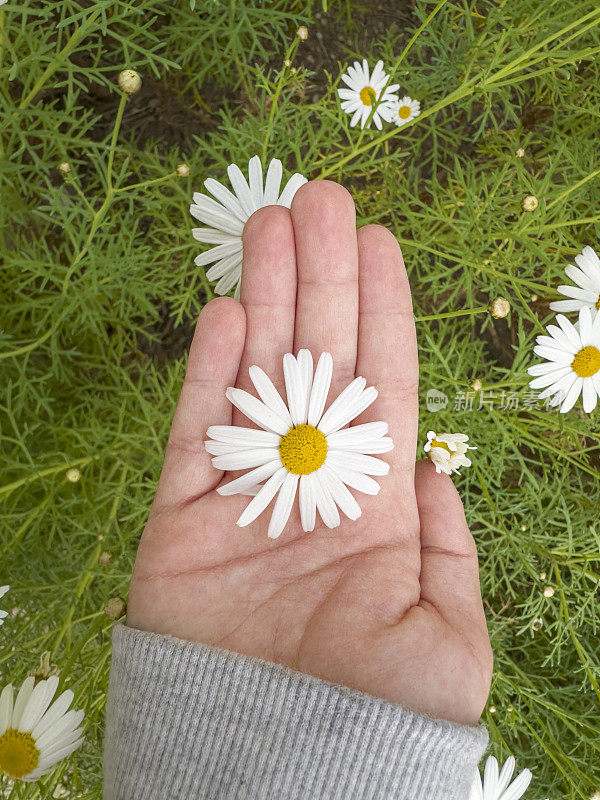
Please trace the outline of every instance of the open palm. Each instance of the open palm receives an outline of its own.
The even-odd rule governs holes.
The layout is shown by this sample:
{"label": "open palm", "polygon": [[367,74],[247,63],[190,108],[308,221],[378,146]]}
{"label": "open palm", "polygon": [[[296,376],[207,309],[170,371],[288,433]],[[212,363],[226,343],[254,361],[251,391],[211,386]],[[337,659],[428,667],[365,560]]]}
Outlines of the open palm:
{"label": "open palm", "polygon": [[[256,211],[245,226],[241,304],[225,297],[208,303],[200,315],[155,501],[138,552],[129,598],[128,625],[220,647],[281,664],[438,717],[469,724],[477,722],[487,697],[491,675],[491,653],[479,590],[477,554],[457,492],[448,476],[436,475],[431,463],[416,463],[418,364],[410,291],[398,244],[386,229],[371,225],[356,231],[354,205],[347,191],[335,183],[310,182],[298,190],[291,209],[273,206]],[[251,424],[226,401],[225,388],[233,385],[252,391],[247,368],[261,365],[283,395],[282,355],[309,348],[315,361],[324,350],[334,355],[334,371],[329,402],[358,374],[379,390],[378,400],[354,422],[387,421],[396,449],[382,457],[392,465],[378,496],[356,495],[364,514],[356,521],[343,520],[339,528],[327,529],[319,520],[313,533],[302,531],[297,504],[280,539],[267,538],[268,511],[243,530],[234,523],[249,500],[246,496],[221,497],[214,489],[232,477],[214,469],[203,445],[208,425]]]}

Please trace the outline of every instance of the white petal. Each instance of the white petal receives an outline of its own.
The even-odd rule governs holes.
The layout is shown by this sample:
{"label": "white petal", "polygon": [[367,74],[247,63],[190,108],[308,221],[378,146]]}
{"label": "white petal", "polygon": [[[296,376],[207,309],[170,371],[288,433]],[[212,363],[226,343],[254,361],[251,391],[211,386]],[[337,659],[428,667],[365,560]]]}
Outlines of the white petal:
{"label": "white petal", "polygon": [[282,162],[278,159],[272,159],[269,165],[266,175],[263,202],[264,206],[277,204],[282,175]]}
{"label": "white petal", "polygon": [[278,538],[282,532],[289,518],[296,494],[299,479],[299,475],[288,472],[282,485],[276,500],[268,528],[268,537],[272,539]]}
{"label": "white petal", "polygon": [[324,352],[320,357],[315,371],[308,408],[308,425],[316,426],[320,419],[326,404],[332,377],[333,367],[333,360],[330,353]]}
{"label": "white petal", "polygon": [[361,394],[366,384],[366,380],[361,377],[357,377],[340,393],[322,417],[317,426],[326,436],[342,426],[337,422],[347,414],[347,410],[352,404]]}
{"label": "white petal", "polygon": [[588,345],[592,344],[592,316],[590,308],[582,308],[579,313],[579,334],[581,342],[584,347]]}
{"label": "white petal", "polygon": [[254,491],[257,484],[270,477],[282,466],[280,458],[266,463],[225,484],[217,487],[217,492],[221,495],[225,496],[237,494],[244,494],[253,489],[253,494],[257,494],[261,487]]}
{"label": "white petal", "polygon": [[82,744],[84,740],[83,738],[79,738],[79,739],[60,750],[52,754],[52,756],[45,759],[40,759],[40,763],[35,772],[38,776],[49,770],[52,766],[78,749]]}
{"label": "white petal", "polygon": [[600,289],[600,283],[598,282],[591,276],[581,269],[572,265],[567,265],[565,268],[566,275],[576,284],[582,288],[597,293]]}
{"label": "white petal", "polygon": [[554,362],[544,362],[540,364],[536,364],[532,366],[527,369],[528,374],[535,376],[539,376],[558,371],[568,368],[566,367],[562,367],[558,365]]}
{"label": "white petal", "polygon": [[[206,276],[209,281],[213,281],[221,279],[225,276],[231,276],[233,280],[237,281],[241,278],[242,260],[242,252],[240,251],[223,258],[209,268],[206,272]],[[220,293],[225,294],[230,289],[226,289]]]}
{"label": "white petal", "polygon": [[267,407],[281,418],[285,425],[286,434],[292,426],[292,419],[288,409],[280,395],[270,379],[260,367],[256,366],[252,366],[249,370],[249,376],[260,398]]}
{"label": "white petal", "polygon": [[304,420],[304,416],[306,408],[304,388],[299,366],[294,356],[290,353],[286,353],[283,358],[283,368],[287,399],[287,403],[292,421],[294,426],[301,424]]}
{"label": "white petal", "polygon": [[229,256],[242,253],[242,243],[238,240],[232,240],[231,242],[213,247],[199,255],[194,260],[195,266],[203,266]]}
{"label": "white petal", "polygon": [[227,171],[232,187],[243,210],[248,217],[255,211],[252,196],[247,182],[238,166],[235,163],[228,166]]}
{"label": "white petal", "polygon": [[565,376],[569,374],[573,374],[571,367],[567,366],[545,374],[531,380],[529,384],[532,389],[537,389],[552,385]]}
{"label": "white petal", "polygon": [[263,206],[263,177],[261,161],[259,156],[255,155],[250,159],[248,167],[249,173],[249,183],[254,209],[257,210]]}
{"label": "white petal", "polygon": [[566,395],[560,409],[561,413],[567,413],[575,404],[582,390],[583,380],[580,378],[576,378]]}
{"label": "white petal", "polygon": [[14,705],[12,717],[12,722],[11,726],[15,728],[19,728],[20,721],[26,706],[33,691],[35,683],[34,677],[29,676],[24,681],[17,695]]}
{"label": "white petal", "polygon": [[212,458],[212,463],[215,468],[220,470],[229,471],[254,468],[278,459],[279,455],[279,451],[274,448],[256,448],[258,449],[242,450],[227,454],[219,455]]}
{"label": "white petal", "polygon": [[365,474],[334,463],[330,459],[326,459],[325,465],[333,472],[348,486],[368,495],[377,495],[380,490],[380,485],[372,478]]}
{"label": "white petal", "polygon": [[199,242],[211,244],[224,244],[236,241],[237,242],[241,243],[241,240],[239,236],[223,232],[212,228],[201,227],[192,229],[192,236]]}
{"label": "white petal", "polygon": [[5,686],[0,694],[0,736],[5,733],[12,723],[13,699],[13,688],[11,684]]}
{"label": "white petal", "polygon": [[524,769],[517,777],[505,792],[499,796],[498,800],[519,800],[526,791],[530,784],[532,779],[532,774],[528,769]]}
{"label": "white petal", "polygon": [[555,346],[558,342],[559,347],[568,351],[572,351],[572,345],[571,341],[560,327],[551,324],[546,327],[551,337],[542,337],[545,338],[549,338],[555,343],[551,346]]}
{"label": "white petal", "polygon": [[371,441],[380,437],[384,437],[388,431],[388,424],[385,422],[372,422],[370,423],[362,424],[334,432],[327,437],[328,446],[339,448],[351,445],[356,445],[362,441]]}
{"label": "white petal", "polygon": [[36,746],[41,750],[48,752],[62,747],[78,738],[81,732],[79,726],[84,717],[84,713],[81,709],[77,711],[73,710],[68,712],[40,736],[36,737]]}
{"label": "white petal", "polygon": [[565,296],[571,298],[587,303],[592,303],[595,301],[596,293],[589,290],[568,285],[560,285],[557,290]]}
{"label": "white petal", "polygon": [[313,375],[313,361],[311,352],[307,349],[302,349],[298,352],[297,361],[300,372],[304,394],[302,419],[302,423],[306,423],[308,416],[308,409],[312,387]]}
{"label": "white petal", "polygon": [[555,301],[549,304],[550,309],[557,312],[568,312],[566,313],[577,311],[582,307],[582,302],[577,300],[565,300],[563,301]]}
{"label": "white petal", "polygon": [[551,348],[545,345],[536,345],[533,349],[535,354],[542,358],[552,361],[558,365],[570,364],[575,353],[557,349],[559,348]]}
{"label": "white petal", "polygon": [[[215,293],[219,295],[225,295],[237,284],[241,276],[241,270],[233,269],[220,279],[215,287]],[[232,256],[229,258],[233,259],[236,257]]]}
{"label": "white petal", "polygon": [[226,395],[232,404],[237,408],[247,417],[256,424],[265,429],[284,435],[289,431],[289,427],[281,417],[265,404],[245,391],[237,388],[229,387],[226,391]]}
{"label": "white petal", "polygon": [[349,519],[354,520],[358,519],[362,513],[360,506],[347,488],[337,474],[324,465],[321,471],[326,477],[328,487],[334,501],[338,505],[340,509]]}
{"label": "white petal", "polygon": [[576,374],[572,371],[555,381],[552,385],[540,393],[539,398],[542,399],[559,392],[567,393],[577,379]]}
{"label": "white petal", "polygon": [[589,245],[583,248],[582,253],[575,256],[575,261],[577,265],[591,277],[600,283],[600,261],[596,253]]}
{"label": "white petal", "polygon": [[274,432],[236,426],[220,425],[215,425],[208,428],[206,432],[207,436],[216,441],[235,445],[242,448],[253,447],[278,447],[280,442],[280,436]]}
{"label": "white petal", "polygon": [[589,377],[583,380],[582,395],[583,393],[583,408],[585,413],[591,413],[597,405],[597,394],[592,380]]}
{"label": "white petal", "polygon": [[515,759],[513,756],[509,756],[505,762],[499,774],[497,790],[498,793],[502,792],[510,783],[515,767]]}
{"label": "white petal", "polygon": [[67,711],[73,700],[74,696],[72,690],[67,690],[62,693],[50,707],[42,719],[41,719],[32,732],[34,738],[41,736],[55,724]]}
{"label": "white petal", "polygon": [[337,465],[370,475],[382,476],[388,474],[389,470],[389,464],[377,458],[370,456],[352,452],[335,450],[337,451],[328,452],[326,462],[329,466],[329,463]]}
{"label": "white petal", "polygon": [[490,798],[496,800],[497,796],[498,778],[498,763],[495,757],[491,756],[485,762],[483,783],[484,789],[483,793],[484,800],[490,800]]}
{"label": "white petal", "polygon": [[340,414],[336,417],[334,431],[343,427],[359,416],[367,408],[375,401],[378,395],[378,391],[373,387],[368,387],[353,400],[348,405],[346,409],[340,409]]}
{"label": "white petal", "polygon": [[207,178],[203,183],[206,188],[220,203],[243,223],[247,222],[248,216],[244,211],[239,201],[234,194],[221,183],[211,178]]}
{"label": "white petal", "polygon": [[299,505],[301,521],[303,530],[307,532],[313,531],[316,523],[316,492],[313,474],[309,474],[300,476],[299,487]]}
{"label": "white petal", "polygon": [[314,482],[317,508],[323,522],[328,528],[334,528],[340,525],[340,520],[339,513],[336,506],[323,473],[322,469],[314,473]]}
{"label": "white petal", "polygon": [[340,448],[331,448],[332,450],[339,450],[350,452],[358,452],[369,455],[374,455],[387,453],[394,449],[393,441],[391,437],[379,437],[381,438],[346,444]]}
{"label": "white petal", "polygon": [[57,676],[51,676],[49,679],[40,681],[34,688],[21,718],[18,728],[24,732],[31,732],[41,719],[48,708],[55,694],[58,687],[59,680]]}
{"label": "white petal", "polygon": [[238,520],[237,525],[241,527],[245,527],[252,522],[265,510],[283,483],[285,478],[289,474],[285,468],[282,467],[271,476],[253,499],[248,504]]}
{"label": "white petal", "polygon": [[578,331],[570,321],[564,316],[561,314],[556,315],[556,321],[571,342],[576,353],[581,347],[581,340]]}
{"label": "white petal", "polygon": [[308,179],[299,173],[294,173],[289,180],[283,190],[277,202],[278,205],[290,208],[293,198],[300,187],[306,183]]}

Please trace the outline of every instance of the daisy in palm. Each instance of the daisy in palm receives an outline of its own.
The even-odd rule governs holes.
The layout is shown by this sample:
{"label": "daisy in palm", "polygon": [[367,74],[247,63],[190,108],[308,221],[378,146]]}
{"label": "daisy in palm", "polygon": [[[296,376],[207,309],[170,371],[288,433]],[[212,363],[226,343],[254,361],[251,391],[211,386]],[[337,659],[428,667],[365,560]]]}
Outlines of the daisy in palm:
{"label": "daisy in palm", "polygon": [[384,108],[384,113],[387,120],[394,123],[398,126],[402,126],[411,121],[419,115],[421,110],[420,101],[413,99],[408,96],[404,96],[403,98],[392,101]]}
{"label": "daisy in palm", "polygon": [[213,426],[208,428],[206,446],[215,468],[222,470],[251,470],[240,477],[219,487],[217,491],[222,495],[255,494],[236,523],[242,528],[255,520],[277,495],[268,528],[268,537],[277,539],[287,522],[298,492],[302,530],[311,531],[315,528],[317,510],[326,527],[333,528],[341,524],[338,508],[349,518],[355,521],[361,514],[361,508],[347,487],[372,495],[377,494],[381,486],[370,476],[382,476],[388,473],[390,465],[373,455],[390,451],[394,447],[385,421],[345,427],[374,402],[378,393],[374,387],[366,387],[366,380],[359,376],[346,387],[325,411],[333,370],[333,359],[329,353],[322,353],[313,375],[313,361],[310,351],[301,349],[296,357],[289,353],[284,356],[283,363],[287,405],[267,375],[257,366],[251,367],[249,373],[260,400],[240,389],[229,388],[226,394],[231,403],[263,430],[232,426]]}
{"label": "daisy in palm", "polygon": [[581,253],[575,256],[576,267],[570,264],[565,268],[565,273],[577,286],[564,285],[558,286],[558,292],[570,299],[553,302],[549,305],[551,309],[558,312],[569,312],[578,311],[582,308],[587,307],[594,311],[600,310],[600,259],[592,247],[586,246]]}
{"label": "daisy in palm", "polygon": [[198,192],[194,193],[190,211],[191,215],[206,226],[192,229],[195,240],[214,246],[195,258],[195,264],[202,267],[212,263],[206,274],[209,281],[217,281],[215,293],[225,295],[235,287],[235,298],[239,299],[243,252],[242,235],[245,223],[253,213],[264,206],[279,205],[290,208],[293,197],[300,186],[307,182],[307,178],[295,172],[280,192],[283,169],[280,159],[272,159],[269,164],[263,186],[263,171],[260,159],[257,155],[250,159],[248,166],[248,182],[236,164],[229,165],[227,171],[233,192],[217,180],[208,177],[203,184],[212,197]]}
{"label": "daisy in palm", "polygon": [[390,76],[383,70],[383,61],[378,61],[371,73],[366,58],[362,63],[355,61],[353,65],[348,67],[347,72],[340,77],[347,87],[338,88],[338,94],[341,100],[341,108],[352,117],[350,124],[352,128],[360,122],[360,128],[370,127],[370,116],[378,129],[382,130],[382,119],[386,119],[386,109],[388,104],[398,99],[396,94],[399,84],[393,84],[386,87]]}
{"label": "daisy in palm", "polygon": [[528,769],[524,770],[511,782],[515,767],[515,760],[512,756],[507,759],[500,772],[498,762],[495,757],[491,756],[487,759],[482,780],[477,772],[472,785],[469,800],[519,800],[524,794],[532,781],[532,772]]}
{"label": "daisy in palm", "polygon": [[73,692],[67,689],[52,703],[59,682],[57,676],[35,683],[34,677],[27,677],[13,702],[13,687],[9,683],[0,694],[0,770],[12,778],[27,781],[36,780],[47,772],[59,761],[78,749],[83,741],[80,724],[83,718],[83,711],[68,711],[73,699]]}
{"label": "daisy in palm", "polygon": [[600,393],[600,314],[594,314],[587,305],[579,311],[579,324],[573,325],[564,315],[558,314],[556,318],[558,325],[548,325],[547,330],[549,335],[537,337],[534,353],[547,361],[529,368],[528,373],[534,378],[529,382],[532,389],[543,389],[539,396],[540,399],[551,398],[550,404],[556,406],[560,405],[560,412],[565,413],[573,407],[581,394],[583,398],[583,409],[587,414],[594,410]]}
{"label": "daisy in palm", "polygon": [[[8,612],[0,608],[0,624],[2,626],[4,618],[8,617]],[[7,585],[3,586],[0,586],[0,598],[2,598],[8,591],[10,587]]]}
{"label": "daisy in palm", "polygon": [[434,431],[427,431],[427,441],[424,446],[424,450],[434,464],[438,474],[442,472],[450,475],[454,472],[460,474],[458,468],[463,466],[467,467],[471,466],[471,460],[465,455],[469,449],[478,449],[474,446],[467,445],[469,437],[465,434],[438,434]]}

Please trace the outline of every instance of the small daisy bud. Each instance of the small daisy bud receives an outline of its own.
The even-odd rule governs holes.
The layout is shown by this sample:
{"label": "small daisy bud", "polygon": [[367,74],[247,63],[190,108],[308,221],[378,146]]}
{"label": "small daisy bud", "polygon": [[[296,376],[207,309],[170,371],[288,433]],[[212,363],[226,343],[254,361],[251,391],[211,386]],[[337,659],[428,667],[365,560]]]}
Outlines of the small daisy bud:
{"label": "small daisy bud", "polygon": [[530,301],[533,303],[537,301],[539,299],[537,294],[532,294],[530,298]]}
{"label": "small daisy bud", "polygon": [[70,164],[67,162],[62,162],[59,166],[59,170],[64,174],[68,174],[70,171]]}
{"label": "small daisy bud", "polygon": [[284,66],[289,67],[291,66],[291,60],[286,58],[283,63],[284,63]]}
{"label": "small daisy bud", "polygon": [[177,174],[181,177],[188,177],[190,173],[189,165],[185,164],[179,164],[177,168]]}
{"label": "small daisy bud", "polygon": [[543,626],[543,619],[541,618],[537,618],[532,621],[531,626],[532,630],[535,632],[539,631]]}
{"label": "small daisy bud", "polygon": [[71,468],[66,471],[65,477],[69,482],[74,483],[78,482],[80,480],[81,476],[80,470],[76,468]]}
{"label": "small daisy bud", "polygon": [[140,90],[142,83],[140,75],[134,70],[130,69],[126,69],[119,73],[118,80],[118,85],[122,91],[128,94],[134,94]]}
{"label": "small daisy bud", "polygon": [[496,708],[496,707],[492,705],[492,706],[489,707],[489,713],[491,714],[495,714],[497,709]]}
{"label": "small daisy bud", "polygon": [[308,30],[306,26],[300,26],[297,30],[297,37],[302,41],[303,41],[307,40],[308,36]]}
{"label": "small daisy bud", "polygon": [[527,526],[525,524],[521,524],[520,528],[524,533],[527,529]]}
{"label": "small daisy bud", "polygon": [[523,158],[525,154],[525,150],[522,148],[518,148],[515,154],[517,158]]}
{"label": "small daisy bud", "polygon": [[100,566],[107,566],[111,564],[113,560],[113,555],[109,552],[105,551],[100,553],[98,561],[99,561]]}
{"label": "small daisy bud", "polygon": [[471,383],[471,388],[475,391],[481,391],[482,387],[482,383],[480,379],[476,379]]}
{"label": "small daisy bud", "polygon": [[545,580],[546,578],[546,572],[541,572],[539,578],[540,576],[540,580]]}
{"label": "small daisy bud", "polygon": [[544,597],[549,598],[553,597],[555,593],[555,592],[554,588],[550,586],[546,586],[543,592]]}
{"label": "small daisy bud", "polygon": [[292,75],[297,73],[297,71],[296,67],[291,67],[290,71]]}
{"label": "small daisy bud", "polygon": [[104,609],[106,615],[112,620],[117,620],[124,614],[126,607],[125,601],[118,597],[111,597],[107,603]]}
{"label": "small daisy bud", "polygon": [[527,212],[531,212],[537,209],[539,203],[537,198],[533,195],[529,195],[523,199],[521,205],[523,210]]}
{"label": "small daisy bud", "polygon": [[505,318],[509,313],[510,309],[510,305],[509,301],[504,298],[500,296],[493,300],[489,307],[489,311],[492,316],[497,319]]}

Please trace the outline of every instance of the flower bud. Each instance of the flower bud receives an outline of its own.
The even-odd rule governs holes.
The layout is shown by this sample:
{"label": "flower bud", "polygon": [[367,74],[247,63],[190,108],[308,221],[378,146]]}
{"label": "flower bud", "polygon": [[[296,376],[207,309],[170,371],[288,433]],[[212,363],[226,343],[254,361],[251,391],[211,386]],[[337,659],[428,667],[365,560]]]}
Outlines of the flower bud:
{"label": "flower bud", "polygon": [[128,94],[134,94],[140,90],[142,83],[140,75],[134,70],[130,69],[121,71],[118,77],[118,85],[122,91]]}
{"label": "flower bud", "polygon": [[122,599],[118,597],[112,597],[106,604],[104,610],[106,615],[112,620],[117,620],[125,613],[126,605]]}
{"label": "flower bud", "polygon": [[523,158],[525,154],[525,150],[522,148],[518,148],[515,153],[515,156],[518,158]]}
{"label": "flower bud", "polygon": [[177,170],[177,174],[181,177],[188,177],[190,173],[190,170],[188,165],[183,163],[178,165]]}
{"label": "flower bud", "polygon": [[510,305],[509,301],[504,298],[500,296],[493,300],[489,307],[489,311],[492,316],[497,319],[505,318],[509,313],[510,309]]}
{"label": "flower bud", "polygon": [[75,468],[71,468],[66,471],[65,477],[70,483],[75,483],[79,481],[81,477],[81,473],[79,469]]}
{"label": "flower bud", "polygon": [[482,387],[482,383],[480,379],[476,379],[471,383],[471,388],[475,391],[481,391]]}
{"label": "flower bud", "polygon": [[555,593],[555,592],[554,588],[550,586],[546,586],[544,589],[543,593],[544,597],[549,598],[553,597]]}
{"label": "flower bud", "polygon": [[297,30],[297,37],[302,41],[303,41],[307,40],[308,36],[308,30],[306,26],[300,26]]}
{"label": "flower bud", "polygon": [[537,618],[532,621],[531,626],[532,630],[535,632],[539,631],[543,626],[543,619],[541,618]]}
{"label": "flower bud", "polygon": [[531,212],[537,209],[539,202],[537,198],[533,195],[529,195],[523,199],[521,205],[523,210],[527,212]]}
{"label": "flower bud", "polygon": [[59,166],[59,170],[64,174],[68,174],[70,171],[70,164],[67,162],[62,162]]}
{"label": "flower bud", "polygon": [[109,552],[105,551],[100,553],[98,561],[99,561],[100,566],[109,566],[113,560],[113,555]]}

